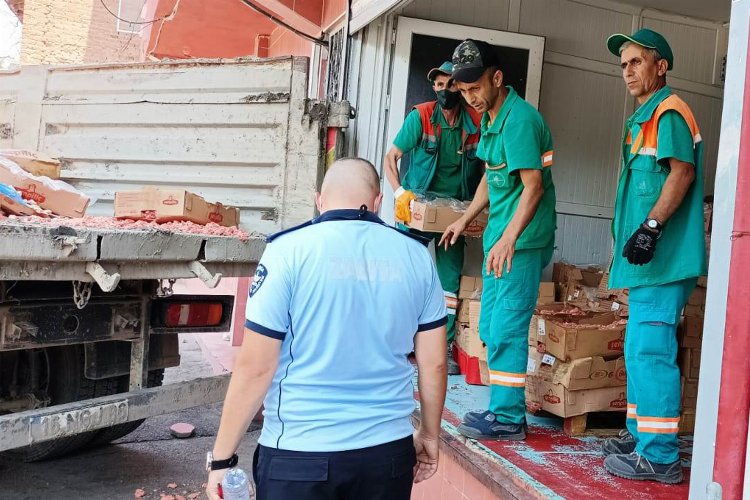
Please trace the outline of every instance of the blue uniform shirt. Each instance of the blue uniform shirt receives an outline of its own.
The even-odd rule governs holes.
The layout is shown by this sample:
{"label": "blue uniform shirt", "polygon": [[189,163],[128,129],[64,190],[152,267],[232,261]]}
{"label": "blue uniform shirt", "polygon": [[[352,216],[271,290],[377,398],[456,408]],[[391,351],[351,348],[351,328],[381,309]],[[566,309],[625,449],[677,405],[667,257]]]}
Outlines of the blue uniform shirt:
{"label": "blue uniform shirt", "polygon": [[372,213],[354,210],[333,210],[300,227],[271,238],[257,269],[246,311],[246,327],[258,333],[282,340],[279,365],[264,402],[264,425],[259,441],[264,446],[288,450],[330,452],[365,448],[407,437],[413,433],[410,416],[415,407],[412,380],[414,369],[406,358],[413,349],[415,332],[437,328],[447,322],[445,299],[435,267],[425,245],[385,224]]}

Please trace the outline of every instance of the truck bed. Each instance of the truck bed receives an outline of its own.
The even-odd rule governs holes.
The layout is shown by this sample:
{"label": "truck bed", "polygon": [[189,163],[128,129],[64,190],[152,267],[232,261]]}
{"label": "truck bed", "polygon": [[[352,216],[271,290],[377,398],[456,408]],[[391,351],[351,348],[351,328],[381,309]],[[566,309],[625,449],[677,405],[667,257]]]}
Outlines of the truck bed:
{"label": "truck bed", "polygon": [[52,227],[4,220],[0,225],[0,280],[37,280],[99,282],[95,277],[104,273],[122,280],[200,278],[206,281],[221,275],[228,277],[252,275],[265,247],[265,237],[259,234],[251,234],[247,240],[232,237],[182,233],[155,229],[134,230],[67,227],[63,225]]}

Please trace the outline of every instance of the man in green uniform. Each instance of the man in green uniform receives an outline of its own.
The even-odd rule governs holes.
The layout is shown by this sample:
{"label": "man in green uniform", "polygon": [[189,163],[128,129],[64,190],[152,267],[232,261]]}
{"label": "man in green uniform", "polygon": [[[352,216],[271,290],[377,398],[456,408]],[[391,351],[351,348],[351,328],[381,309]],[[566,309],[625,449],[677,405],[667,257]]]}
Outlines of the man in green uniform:
{"label": "man in green uniform", "polygon": [[484,42],[466,40],[456,48],[453,55],[454,77],[465,100],[478,111],[484,113],[481,126],[482,135],[477,155],[486,162],[486,170],[472,203],[463,217],[446,230],[440,243],[448,246],[456,243],[460,234],[473,219],[489,205],[489,220],[484,235],[485,268],[479,329],[480,338],[487,346],[491,388],[488,411],[467,413],[458,429],[463,435],[477,439],[524,439],[526,435],[525,383],[528,353],[527,349],[528,329],[537,298],[542,271],[552,257],[556,225],[555,192],[551,172],[553,156],[553,143],[551,133],[540,113],[517,94],[514,88],[503,86],[503,72],[493,47]]}
{"label": "man in green uniform", "polygon": [[[479,137],[479,127],[480,115],[462,104],[451,75],[453,68],[451,62],[444,62],[440,67],[431,69],[427,76],[433,85],[438,100],[419,104],[410,112],[384,160],[386,175],[394,191],[396,200],[395,219],[405,224],[411,221],[410,201],[427,192],[439,197],[470,200],[483,173],[483,162],[475,155]],[[464,242],[462,237],[458,244],[446,249],[436,246],[435,251],[436,266],[448,309],[447,335],[448,339],[448,374],[459,374],[458,366],[452,358],[452,343],[455,337],[455,319],[458,302],[457,296],[464,259]],[[412,154],[409,169],[401,180],[397,162],[407,152]],[[439,235],[410,231],[437,240]]]}
{"label": "man in green uniform", "polygon": [[697,124],[688,105],[666,85],[666,74],[673,66],[673,54],[667,41],[659,34],[644,28],[631,35],[614,34],[607,41],[609,50],[620,57],[625,84],[640,106],[626,122],[622,145],[622,170],[618,187],[613,223],[614,253],[609,282],[610,288],[629,288],[629,319],[625,340],[625,360],[628,379],[627,431],[604,442],[605,467],[610,473],[624,478],[675,483],[682,481],[682,471],[678,454],[678,437],[680,394],[680,373],[676,360],[678,348],[676,330],[681,313],[699,277],[706,273],[703,216],[703,147]]}

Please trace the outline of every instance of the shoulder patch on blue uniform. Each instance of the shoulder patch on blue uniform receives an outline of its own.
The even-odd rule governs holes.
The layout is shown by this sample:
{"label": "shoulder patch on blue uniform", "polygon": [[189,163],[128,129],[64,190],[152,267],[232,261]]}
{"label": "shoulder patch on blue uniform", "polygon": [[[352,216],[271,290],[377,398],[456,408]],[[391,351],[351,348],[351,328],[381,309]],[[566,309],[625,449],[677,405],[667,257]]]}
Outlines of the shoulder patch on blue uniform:
{"label": "shoulder patch on blue uniform", "polygon": [[266,268],[263,264],[259,264],[256,269],[253,281],[251,285],[249,293],[249,297],[253,297],[253,296],[260,288],[264,282],[267,276],[268,272]]}

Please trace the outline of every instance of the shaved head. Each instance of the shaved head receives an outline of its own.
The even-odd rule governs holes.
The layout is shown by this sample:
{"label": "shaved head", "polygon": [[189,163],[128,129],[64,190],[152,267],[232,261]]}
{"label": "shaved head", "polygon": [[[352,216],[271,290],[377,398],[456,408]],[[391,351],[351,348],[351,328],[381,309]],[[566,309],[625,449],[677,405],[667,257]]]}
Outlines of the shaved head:
{"label": "shaved head", "polygon": [[363,205],[367,206],[368,210],[375,212],[379,209],[382,196],[380,192],[380,178],[375,168],[369,161],[358,158],[346,158],[335,161],[328,170],[324,178],[320,193],[315,197],[320,213],[334,209],[358,209]]}

